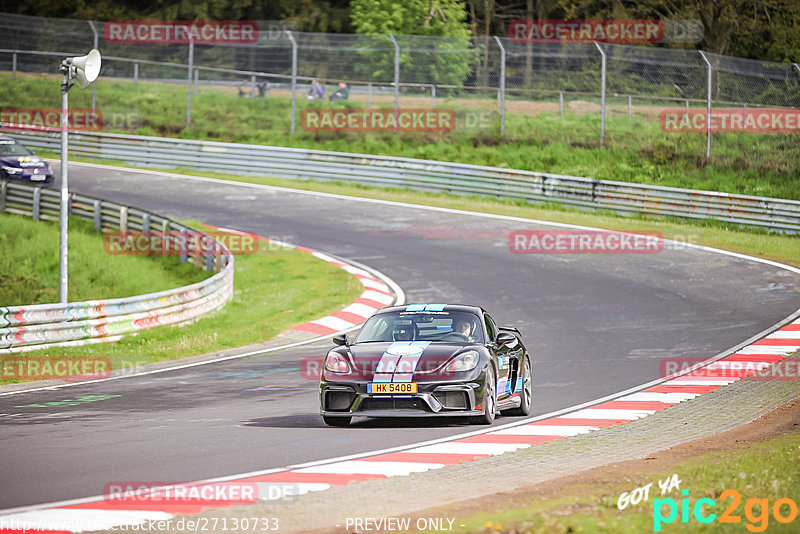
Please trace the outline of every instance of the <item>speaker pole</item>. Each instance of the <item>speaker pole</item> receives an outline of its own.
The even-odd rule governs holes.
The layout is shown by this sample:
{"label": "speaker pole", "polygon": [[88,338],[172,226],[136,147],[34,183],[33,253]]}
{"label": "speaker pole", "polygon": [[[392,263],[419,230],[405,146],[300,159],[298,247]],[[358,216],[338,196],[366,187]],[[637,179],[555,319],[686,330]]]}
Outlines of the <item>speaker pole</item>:
{"label": "speaker pole", "polygon": [[61,124],[61,167],[60,171],[61,189],[60,214],[60,283],[59,292],[60,302],[65,305],[68,301],[68,226],[69,204],[68,179],[68,93],[71,83],[71,72],[72,68],[70,60],[64,60],[60,68],[64,74],[64,80],[61,86],[62,97]]}

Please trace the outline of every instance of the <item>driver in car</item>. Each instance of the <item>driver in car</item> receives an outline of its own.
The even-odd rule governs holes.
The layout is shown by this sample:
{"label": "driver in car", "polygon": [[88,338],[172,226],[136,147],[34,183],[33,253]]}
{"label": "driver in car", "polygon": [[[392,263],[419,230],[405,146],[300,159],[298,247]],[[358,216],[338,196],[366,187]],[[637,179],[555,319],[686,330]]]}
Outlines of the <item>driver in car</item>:
{"label": "driver in car", "polygon": [[469,321],[464,319],[456,319],[453,323],[453,332],[460,335],[464,337],[467,341],[474,342],[474,339],[471,335],[472,331],[472,327]]}

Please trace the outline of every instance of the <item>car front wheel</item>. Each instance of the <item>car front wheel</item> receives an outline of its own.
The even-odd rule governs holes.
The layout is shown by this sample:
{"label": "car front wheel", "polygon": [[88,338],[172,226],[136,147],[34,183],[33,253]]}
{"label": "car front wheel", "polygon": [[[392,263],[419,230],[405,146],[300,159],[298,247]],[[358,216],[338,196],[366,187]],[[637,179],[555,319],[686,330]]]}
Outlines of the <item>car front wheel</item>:
{"label": "car front wheel", "polygon": [[497,402],[496,383],[495,373],[492,365],[487,365],[485,384],[483,390],[483,396],[482,400],[483,414],[472,419],[475,424],[488,425],[492,424],[495,418]]}

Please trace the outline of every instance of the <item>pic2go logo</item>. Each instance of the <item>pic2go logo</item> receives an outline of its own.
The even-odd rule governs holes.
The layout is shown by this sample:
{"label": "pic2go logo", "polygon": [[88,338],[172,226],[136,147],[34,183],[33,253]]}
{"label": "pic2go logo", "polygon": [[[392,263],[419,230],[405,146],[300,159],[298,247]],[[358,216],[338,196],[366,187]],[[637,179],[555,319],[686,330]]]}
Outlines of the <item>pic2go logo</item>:
{"label": "pic2go logo", "polygon": [[[654,509],[653,520],[654,532],[662,532],[662,524],[668,524],[676,522],[680,510],[681,518],[681,523],[689,523],[691,518],[700,523],[707,524],[714,522],[718,515],[710,511],[717,506],[717,502],[710,498],[700,498],[691,506],[688,496],[689,490],[682,490],[683,497],[679,506],[675,499],[669,498],[655,498],[653,504]],[[798,517],[798,508],[796,502],[789,498],[783,498],[776,500],[770,509],[769,499],[751,498],[745,502],[744,515],[747,520],[746,529],[751,532],[762,532],[768,528],[770,512],[776,521],[782,524],[792,523]],[[742,516],[735,513],[741,502],[741,495],[737,490],[727,489],[720,494],[719,498],[722,502],[732,497],[732,502],[719,516],[718,523],[742,523]],[[666,507],[667,515],[663,515]]]}

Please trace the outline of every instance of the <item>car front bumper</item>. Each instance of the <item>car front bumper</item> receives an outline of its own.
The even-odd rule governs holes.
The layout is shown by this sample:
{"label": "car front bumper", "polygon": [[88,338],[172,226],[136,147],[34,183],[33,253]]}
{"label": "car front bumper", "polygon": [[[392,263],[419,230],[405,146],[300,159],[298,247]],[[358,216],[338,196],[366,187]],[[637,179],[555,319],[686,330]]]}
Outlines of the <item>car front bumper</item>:
{"label": "car front bumper", "polygon": [[367,393],[367,382],[321,382],[320,389],[321,415],[350,417],[354,416],[377,417],[472,416],[483,414],[482,408],[477,408],[482,392],[483,384],[477,381],[463,381],[461,382],[417,382],[418,392],[410,395],[372,395]]}

